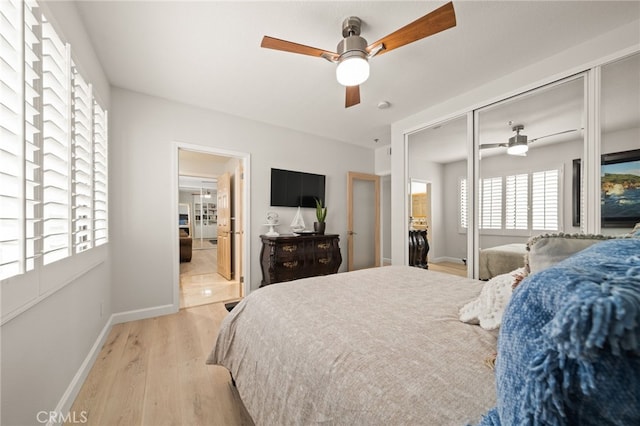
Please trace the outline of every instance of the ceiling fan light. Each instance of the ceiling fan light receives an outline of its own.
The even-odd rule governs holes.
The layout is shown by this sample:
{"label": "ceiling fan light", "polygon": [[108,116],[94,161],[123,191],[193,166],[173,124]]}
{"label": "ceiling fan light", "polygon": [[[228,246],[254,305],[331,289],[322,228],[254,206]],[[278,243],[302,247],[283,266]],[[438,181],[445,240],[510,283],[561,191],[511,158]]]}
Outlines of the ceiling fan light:
{"label": "ceiling fan light", "polygon": [[523,144],[518,144],[510,146],[507,149],[507,154],[512,155],[520,155],[525,154],[528,150],[528,146],[525,141],[525,143]]}
{"label": "ceiling fan light", "polygon": [[362,84],[368,79],[370,71],[368,60],[362,55],[357,54],[355,55],[351,55],[341,58],[336,68],[336,77],[338,82],[344,86],[356,86]]}

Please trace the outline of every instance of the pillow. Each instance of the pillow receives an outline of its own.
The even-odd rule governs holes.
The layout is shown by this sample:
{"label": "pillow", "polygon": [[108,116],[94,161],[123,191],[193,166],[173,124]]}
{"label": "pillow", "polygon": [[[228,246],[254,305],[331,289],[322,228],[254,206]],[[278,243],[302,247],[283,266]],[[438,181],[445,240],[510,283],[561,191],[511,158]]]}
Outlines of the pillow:
{"label": "pillow", "polygon": [[524,273],[524,268],[520,268],[506,274],[502,274],[492,278],[485,283],[478,298],[464,305],[459,311],[460,321],[472,324],[478,324],[483,328],[487,330],[497,329],[500,325],[505,308],[512,294],[512,290],[515,284],[521,280]]}
{"label": "pillow", "polygon": [[489,411],[481,421],[480,425],[564,425],[640,424],[640,309],[640,239],[626,238],[599,242],[555,265],[528,277],[517,289],[506,308],[498,340],[498,354],[496,364],[496,383],[497,407]]}
{"label": "pillow", "polygon": [[557,234],[546,234],[533,237],[528,240],[527,245],[527,249],[528,253],[525,257],[525,267],[528,273],[532,274],[545,269],[594,244],[603,240],[617,238],[614,236],[608,236],[592,234],[569,234],[559,233]]}

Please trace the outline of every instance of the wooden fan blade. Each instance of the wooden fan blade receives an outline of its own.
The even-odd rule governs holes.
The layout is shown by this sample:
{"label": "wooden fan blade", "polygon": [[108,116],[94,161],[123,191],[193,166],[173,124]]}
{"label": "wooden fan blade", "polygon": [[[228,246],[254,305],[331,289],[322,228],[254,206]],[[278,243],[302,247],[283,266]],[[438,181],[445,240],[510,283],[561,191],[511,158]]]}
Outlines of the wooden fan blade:
{"label": "wooden fan blade", "polygon": [[340,56],[336,53],[300,44],[267,36],[264,36],[261,43],[261,47],[266,48],[311,56],[322,57],[329,56],[325,59],[335,60]]}
{"label": "wooden fan blade", "polygon": [[347,86],[346,89],[345,108],[348,108],[352,106],[356,105],[360,103],[360,93],[359,86]]}
{"label": "wooden fan blade", "polygon": [[381,43],[384,44],[384,49],[377,54],[380,55],[395,49],[455,26],[456,22],[455,12],[451,1],[437,9],[394,32],[379,40],[371,44],[367,48],[367,52],[370,52]]}

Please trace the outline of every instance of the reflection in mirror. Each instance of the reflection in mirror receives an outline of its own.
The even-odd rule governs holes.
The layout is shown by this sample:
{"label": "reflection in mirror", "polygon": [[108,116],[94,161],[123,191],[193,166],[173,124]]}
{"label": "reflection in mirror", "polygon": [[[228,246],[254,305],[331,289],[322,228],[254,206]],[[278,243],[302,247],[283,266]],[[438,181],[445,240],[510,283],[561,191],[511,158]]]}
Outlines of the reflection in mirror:
{"label": "reflection in mirror", "polygon": [[601,178],[601,221],[603,234],[619,234],[627,232],[640,220],[640,77],[640,54],[633,55],[603,66],[601,75],[602,79],[601,150],[602,155]]}
{"label": "reflection in mirror", "polygon": [[410,229],[425,230],[429,230],[429,222],[431,218],[430,209],[431,211],[430,188],[430,183],[421,180],[411,179],[410,186]]}
{"label": "reflection in mirror", "polygon": [[584,149],[584,77],[578,76],[563,82],[546,86],[479,110],[477,116],[479,155],[479,209],[478,213],[479,233],[479,279],[486,279],[515,270],[524,265],[525,243],[529,237],[543,233],[558,232],[574,233],[580,231],[579,224],[573,225],[572,212],[574,203],[582,203],[579,190],[575,201],[572,196],[572,181],[573,161],[582,157]]}
{"label": "reflection in mirror", "polygon": [[462,276],[467,276],[466,260],[467,256],[467,228],[461,226],[463,219],[459,211],[460,201],[459,181],[467,175],[467,124],[466,115],[423,129],[408,136],[408,171],[410,196],[408,210],[413,218],[412,224],[415,229],[426,229],[429,247],[428,258],[429,269],[450,273]]}

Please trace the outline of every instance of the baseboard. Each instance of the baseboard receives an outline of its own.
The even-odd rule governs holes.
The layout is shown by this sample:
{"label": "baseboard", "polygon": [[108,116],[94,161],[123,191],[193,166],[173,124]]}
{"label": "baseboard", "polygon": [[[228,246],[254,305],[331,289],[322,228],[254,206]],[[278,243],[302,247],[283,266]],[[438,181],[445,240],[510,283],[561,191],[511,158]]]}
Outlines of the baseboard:
{"label": "baseboard", "polygon": [[[164,305],[156,307],[136,310],[112,314],[106,323],[88,354],[70,383],[56,407],[55,412],[60,413],[63,418],[69,411],[97,358],[113,326],[121,323],[160,316],[175,313],[178,309],[173,305]],[[63,424],[56,422],[49,422],[46,426],[57,426]],[[76,419],[81,418],[81,413],[75,413]]]}
{"label": "baseboard", "polygon": [[430,259],[429,261],[433,263],[446,262],[450,262],[460,264],[464,264],[464,263],[461,258],[459,258],[443,256],[444,257],[433,258],[435,259]]}
{"label": "baseboard", "polygon": [[[104,326],[98,337],[78,370],[67,388],[55,409],[55,413],[60,413],[59,422],[48,422],[47,426],[54,426],[63,425],[62,417],[68,414],[78,394],[88,375],[104,344],[114,323],[113,324],[114,315],[111,316]],[[77,413],[75,418],[80,418],[81,413]]]}
{"label": "baseboard", "polygon": [[165,305],[149,308],[135,310],[117,313],[112,316],[113,320],[113,325],[132,321],[156,317],[171,314],[178,312],[178,309],[172,304],[170,305]]}

